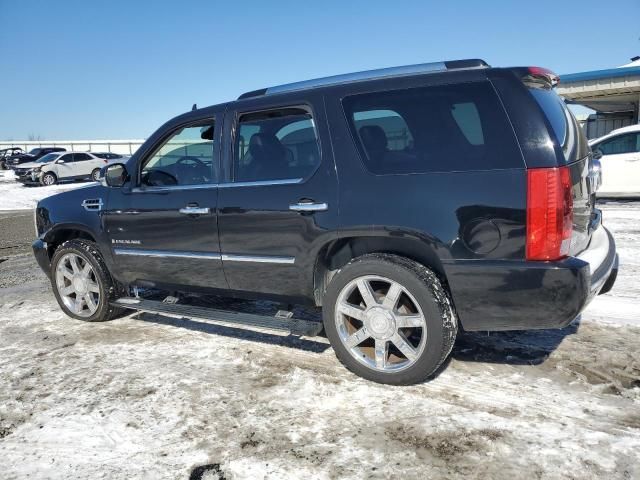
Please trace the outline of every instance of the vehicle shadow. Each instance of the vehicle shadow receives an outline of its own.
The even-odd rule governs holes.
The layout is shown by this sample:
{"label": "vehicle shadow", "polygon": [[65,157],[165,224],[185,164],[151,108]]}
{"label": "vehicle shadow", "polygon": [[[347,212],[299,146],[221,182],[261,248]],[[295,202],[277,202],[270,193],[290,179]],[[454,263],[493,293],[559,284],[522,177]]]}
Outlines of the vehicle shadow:
{"label": "vehicle shadow", "polygon": [[459,332],[452,352],[451,357],[457,360],[467,362],[476,362],[497,363],[511,365],[538,365],[544,362],[559,346],[565,338],[578,332],[580,325],[580,317],[563,329],[553,329],[518,331],[492,332]]}
{"label": "vehicle shadow", "polygon": [[317,353],[321,353],[330,348],[330,344],[301,337],[294,335],[281,335],[268,333],[256,330],[251,330],[185,318],[175,318],[159,314],[143,313],[138,313],[131,318],[150,323],[175,327],[220,336],[279,346],[311,352]]}

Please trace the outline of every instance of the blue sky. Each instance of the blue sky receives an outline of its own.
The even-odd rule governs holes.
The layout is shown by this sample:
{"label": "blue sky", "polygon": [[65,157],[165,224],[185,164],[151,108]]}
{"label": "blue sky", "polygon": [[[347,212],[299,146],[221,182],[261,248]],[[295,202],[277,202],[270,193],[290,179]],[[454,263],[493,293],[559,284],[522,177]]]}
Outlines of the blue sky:
{"label": "blue sky", "polygon": [[203,106],[234,99],[244,91],[304,79],[366,69],[460,58],[483,58],[494,66],[537,65],[548,67],[560,74],[619,66],[640,53],[640,0],[617,0],[614,10],[606,10],[607,2],[591,0],[518,2],[514,1],[360,1],[259,1],[225,2],[188,0],[170,1],[56,1],[0,0],[0,139],[24,139],[31,134],[50,139],[146,138],[168,118],[190,109],[193,103]]}

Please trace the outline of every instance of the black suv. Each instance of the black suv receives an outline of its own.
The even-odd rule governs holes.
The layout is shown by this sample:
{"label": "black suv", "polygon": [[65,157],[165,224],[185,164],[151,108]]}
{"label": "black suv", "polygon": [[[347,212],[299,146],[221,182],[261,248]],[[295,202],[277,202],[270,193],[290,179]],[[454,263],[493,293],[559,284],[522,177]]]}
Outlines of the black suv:
{"label": "black suv", "polygon": [[181,304],[180,294],[173,293],[162,302],[144,295],[153,290],[258,298],[322,306],[324,330],[339,359],[354,373],[378,382],[397,384],[418,383],[433,374],[450,353],[458,328],[489,331],[566,327],[595,295],[611,290],[619,266],[613,238],[602,224],[600,211],[594,207],[598,178],[584,134],[552,86],[559,80],[552,72],[538,67],[491,68],[482,60],[461,60],[349,74],[247,92],[236,101],[192,111],[168,121],[126,162],[106,166],[102,185],[62,193],[42,200],[36,208],[37,235],[33,250],[41,267],[50,276],[56,298],[67,315],[86,321],[107,320],[125,308],[278,328],[308,335],[319,331],[281,311],[274,318],[220,311],[207,317],[206,308]]}
{"label": "black suv", "polygon": [[35,161],[47,154],[55,152],[63,152],[67,150],[65,148],[57,147],[39,147],[31,150],[27,153],[22,153],[12,156],[6,160],[6,166],[10,168],[14,168],[21,164]]}
{"label": "black suv", "polygon": [[4,170],[8,168],[6,162],[10,157],[23,154],[22,148],[18,147],[9,147],[11,148],[0,149],[0,170]]}

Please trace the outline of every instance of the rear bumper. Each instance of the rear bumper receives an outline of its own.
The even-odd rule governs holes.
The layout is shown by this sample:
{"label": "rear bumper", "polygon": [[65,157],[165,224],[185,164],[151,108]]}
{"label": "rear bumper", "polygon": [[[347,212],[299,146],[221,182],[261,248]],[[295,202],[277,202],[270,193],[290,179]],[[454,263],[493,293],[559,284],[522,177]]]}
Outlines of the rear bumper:
{"label": "rear bumper", "polygon": [[470,331],[479,330],[491,331],[560,328],[570,324],[594,297],[611,289],[617,275],[618,261],[614,239],[607,229],[601,225],[593,234],[588,248],[576,257],[569,257],[557,262],[497,261],[474,260],[456,261],[444,265],[455,306],[463,328]]}

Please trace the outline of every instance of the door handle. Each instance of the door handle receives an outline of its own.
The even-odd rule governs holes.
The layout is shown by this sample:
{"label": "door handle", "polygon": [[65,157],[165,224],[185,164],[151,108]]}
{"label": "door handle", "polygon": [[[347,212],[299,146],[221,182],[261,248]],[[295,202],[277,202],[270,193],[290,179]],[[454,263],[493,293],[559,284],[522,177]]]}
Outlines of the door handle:
{"label": "door handle", "polygon": [[301,202],[294,204],[289,205],[289,210],[300,212],[309,212],[324,211],[328,210],[328,204],[323,202],[324,203],[316,203],[312,201],[301,201]]}
{"label": "door handle", "polygon": [[180,209],[179,208],[179,213],[187,215],[200,215],[209,214],[211,210],[207,207],[205,207],[187,206]]}

